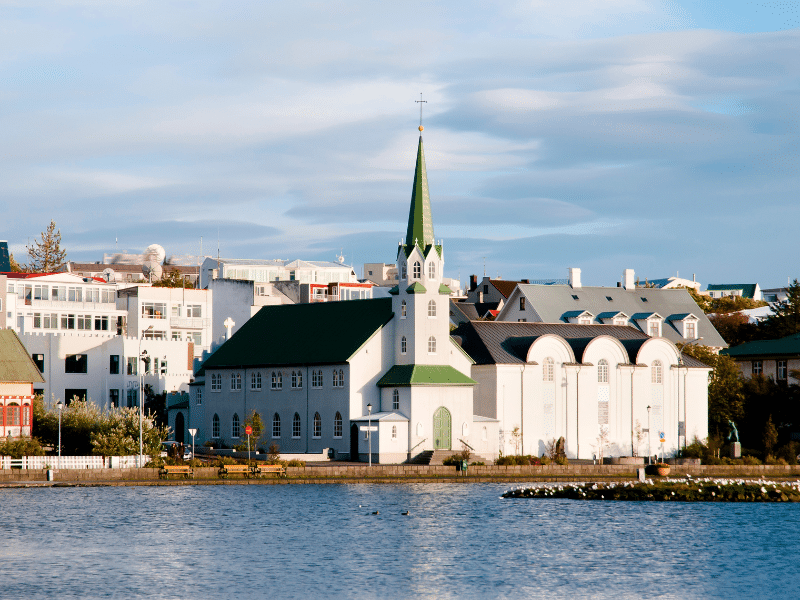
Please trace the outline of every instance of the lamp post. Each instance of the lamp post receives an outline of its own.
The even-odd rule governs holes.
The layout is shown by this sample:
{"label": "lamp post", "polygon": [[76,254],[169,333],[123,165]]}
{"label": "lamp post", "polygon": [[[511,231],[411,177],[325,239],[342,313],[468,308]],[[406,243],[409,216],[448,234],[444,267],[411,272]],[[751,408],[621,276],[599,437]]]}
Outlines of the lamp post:
{"label": "lamp post", "polygon": [[[683,411],[684,415],[684,419],[683,423],[684,441],[683,447],[685,452],[687,444],[687,435],[688,431],[687,420],[687,408],[686,385],[686,380],[688,372],[688,367],[686,367],[686,371],[684,374],[684,384],[683,388],[684,402]],[[679,368],[678,372],[679,374],[684,366],[683,357],[683,351],[689,346],[697,343],[704,339],[703,337],[699,337],[683,345],[679,351]],[[678,383],[678,395],[680,392],[680,380]],[[678,433],[680,435],[680,424]]]}
{"label": "lamp post", "polygon": [[650,416],[651,406],[649,405],[647,406],[648,422],[648,459],[647,463],[650,464],[652,455],[651,450],[651,437],[650,426],[651,428],[650,420]]}
{"label": "lamp post", "polygon": [[368,428],[367,432],[368,436],[368,442],[369,464],[370,468],[372,464],[371,447],[371,416],[372,406],[369,402],[367,406],[368,414]]}
{"label": "lamp post", "polygon": [[[139,456],[137,460],[137,466],[141,468],[142,467],[143,445],[143,373],[141,368],[141,364],[139,364],[139,425]],[[153,325],[149,325],[142,333],[139,338],[139,352],[138,359],[141,363],[147,356],[147,351],[142,352],[141,347],[144,334],[153,329]]]}
{"label": "lamp post", "polygon": [[64,404],[60,399],[56,404],[58,411],[59,418],[58,427],[58,468],[61,468],[61,425],[62,411]]}

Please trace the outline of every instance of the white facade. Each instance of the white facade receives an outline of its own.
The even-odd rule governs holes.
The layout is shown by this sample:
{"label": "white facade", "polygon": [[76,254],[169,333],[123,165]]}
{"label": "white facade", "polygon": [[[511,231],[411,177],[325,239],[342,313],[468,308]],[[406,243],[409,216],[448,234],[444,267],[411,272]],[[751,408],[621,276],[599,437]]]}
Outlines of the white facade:
{"label": "white facade", "polygon": [[216,278],[240,279],[258,282],[291,281],[306,283],[358,282],[356,275],[351,266],[326,261],[229,259],[225,258],[218,259],[207,257],[203,262],[200,268],[200,288],[208,287],[210,280]]}

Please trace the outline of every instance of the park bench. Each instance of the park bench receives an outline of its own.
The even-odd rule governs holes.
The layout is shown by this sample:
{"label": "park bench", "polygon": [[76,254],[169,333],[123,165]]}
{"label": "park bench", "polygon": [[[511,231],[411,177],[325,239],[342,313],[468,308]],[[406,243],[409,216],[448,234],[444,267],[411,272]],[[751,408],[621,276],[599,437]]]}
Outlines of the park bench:
{"label": "park bench", "polygon": [[260,463],[255,466],[253,470],[254,474],[258,475],[267,474],[274,474],[278,476],[286,476],[286,468],[279,464],[268,464]]}
{"label": "park bench", "polygon": [[166,478],[170,475],[184,475],[186,478],[193,477],[193,467],[186,465],[164,465],[160,471],[160,476]]}
{"label": "park bench", "polygon": [[224,465],[219,468],[219,477],[226,477],[231,474],[240,474],[244,476],[244,477],[248,477],[252,470],[252,468],[248,465]]}

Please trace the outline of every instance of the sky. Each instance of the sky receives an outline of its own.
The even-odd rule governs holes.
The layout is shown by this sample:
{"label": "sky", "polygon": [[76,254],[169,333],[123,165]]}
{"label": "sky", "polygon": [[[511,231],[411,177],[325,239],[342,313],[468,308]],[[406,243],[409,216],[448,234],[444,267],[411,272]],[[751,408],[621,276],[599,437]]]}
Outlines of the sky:
{"label": "sky", "polygon": [[27,246],[55,219],[70,260],[93,262],[114,251],[140,252],[157,242],[171,255],[217,255],[235,258],[334,260],[340,252],[359,275],[364,262],[393,262],[407,223],[422,99],[425,150],[435,232],[444,242],[445,275],[465,281],[470,274],[516,279],[566,278],[569,266],[582,268],[583,285],[616,285],[627,267],[643,280],[678,275],[706,283],[759,283],[762,288],[780,286],[800,275],[798,241],[800,170],[800,1],[538,0],[495,2],[256,1],[0,0],[0,235],[24,263]]}

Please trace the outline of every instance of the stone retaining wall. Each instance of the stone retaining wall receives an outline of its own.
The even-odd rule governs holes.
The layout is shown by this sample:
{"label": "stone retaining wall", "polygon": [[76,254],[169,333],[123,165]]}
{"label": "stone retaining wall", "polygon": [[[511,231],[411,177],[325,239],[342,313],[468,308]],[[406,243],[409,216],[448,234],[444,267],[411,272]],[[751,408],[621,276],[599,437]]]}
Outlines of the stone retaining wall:
{"label": "stone retaining wall", "polygon": [[[452,466],[403,465],[339,465],[333,463],[323,466],[287,467],[287,478],[280,481],[337,479],[344,480],[405,479],[423,480],[428,479],[465,478]],[[558,479],[589,480],[594,479],[635,478],[637,473],[634,465],[548,465],[544,466],[470,466],[467,472],[468,478],[489,479]],[[800,465],[789,466],[775,465],[680,465],[671,467],[671,476],[742,478],[796,478],[800,477]],[[159,480],[159,468],[143,468],[139,469],[100,469],[60,470],[55,473],[55,482],[152,481]],[[27,482],[46,482],[46,470],[5,469],[0,471],[0,483]],[[219,480],[217,467],[194,468],[194,480]],[[227,481],[234,481],[244,479],[239,475],[230,475]],[[180,481],[185,478],[179,476],[170,476],[169,481]],[[264,479],[277,479],[268,474]]]}

